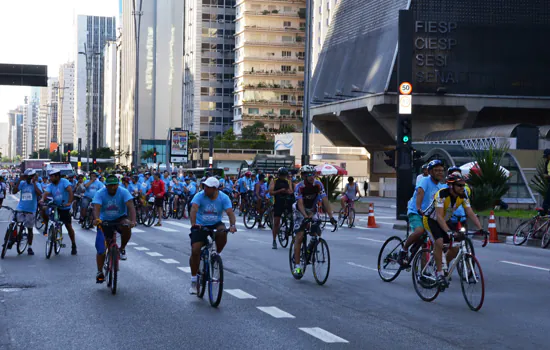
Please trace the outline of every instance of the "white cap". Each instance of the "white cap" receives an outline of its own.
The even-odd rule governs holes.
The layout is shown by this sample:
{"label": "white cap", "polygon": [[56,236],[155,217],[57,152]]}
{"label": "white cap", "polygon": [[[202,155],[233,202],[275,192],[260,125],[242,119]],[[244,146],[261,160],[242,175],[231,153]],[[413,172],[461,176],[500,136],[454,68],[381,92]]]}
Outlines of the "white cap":
{"label": "white cap", "polygon": [[60,169],[54,169],[50,170],[48,174],[49,176],[53,175],[58,174],[60,173]]}
{"label": "white cap", "polygon": [[218,180],[214,177],[209,177],[202,183],[206,186],[209,187],[218,188],[219,186],[219,180]]}

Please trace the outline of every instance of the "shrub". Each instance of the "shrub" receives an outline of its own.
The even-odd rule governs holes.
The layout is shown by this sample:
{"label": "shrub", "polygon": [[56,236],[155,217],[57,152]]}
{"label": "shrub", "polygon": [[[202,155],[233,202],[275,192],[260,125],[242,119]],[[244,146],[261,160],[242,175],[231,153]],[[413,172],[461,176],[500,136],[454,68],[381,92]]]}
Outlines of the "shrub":
{"label": "shrub", "polygon": [[339,186],[341,177],[338,175],[330,175],[326,176],[321,176],[319,179],[322,183],[325,188],[325,191],[330,201],[335,200],[338,195],[341,194],[341,191],[337,190],[338,186]]}
{"label": "shrub", "polygon": [[543,197],[545,197],[549,186],[548,180],[545,176],[546,170],[546,159],[541,159],[537,165],[536,173],[531,180],[530,185],[531,189],[538,193]]}

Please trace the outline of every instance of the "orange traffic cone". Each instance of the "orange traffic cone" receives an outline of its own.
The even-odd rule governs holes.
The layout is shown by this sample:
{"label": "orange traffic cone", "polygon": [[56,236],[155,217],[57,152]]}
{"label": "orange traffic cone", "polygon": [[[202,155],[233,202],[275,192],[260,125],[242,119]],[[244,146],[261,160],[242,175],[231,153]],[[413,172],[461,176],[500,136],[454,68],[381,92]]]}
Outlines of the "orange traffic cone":
{"label": "orange traffic cone", "polygon": [[370,203],[369,208],[368,220],[368,224],[367,227],[370,228],[377,228],[380,227],[376,224],[375,219],[374,212],[374,208],[373,203]]}
{"label": "orange traffic cone", "polygon": [[496,227],[496,223],[494,213],[495,212],[491,210],[488,224],[489,238],[489,242],[492,243],[500,243],[499,238],[498,240],[498,235]]}

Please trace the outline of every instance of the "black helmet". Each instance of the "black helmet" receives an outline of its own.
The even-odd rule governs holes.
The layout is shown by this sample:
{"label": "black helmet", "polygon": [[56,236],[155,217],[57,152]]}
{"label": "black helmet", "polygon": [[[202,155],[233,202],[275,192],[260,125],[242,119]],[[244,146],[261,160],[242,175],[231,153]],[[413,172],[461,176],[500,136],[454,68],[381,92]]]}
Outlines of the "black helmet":
{"label": "black helmet", "polygon": [[457,172],[462,173],[462,169],[461,171],[460,167],[455,166],[448,168],[448,174],[453,174],[451,173]]}
{"label": "black helmet", "polygon": [[446,177],[446,183],[449,184],[458,182],[463,181],[465,181],[463,176],[461,174],[457,173],[452,173]]}
{"label": "black helmet", "polygon": [[289,173],[288,169],[284,167],[280,167],[277,172],[278,176],[287,176]]}

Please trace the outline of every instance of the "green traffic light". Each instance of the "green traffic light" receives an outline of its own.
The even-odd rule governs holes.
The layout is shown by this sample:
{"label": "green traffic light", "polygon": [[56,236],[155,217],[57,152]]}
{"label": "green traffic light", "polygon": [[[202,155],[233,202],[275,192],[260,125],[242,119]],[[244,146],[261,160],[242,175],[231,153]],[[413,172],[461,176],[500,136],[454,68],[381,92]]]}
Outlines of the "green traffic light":
{"label": "green traffic light", "polygon": [[406,143],[409,141],[409,137],[407,136],[403,136],[403,142]]}

